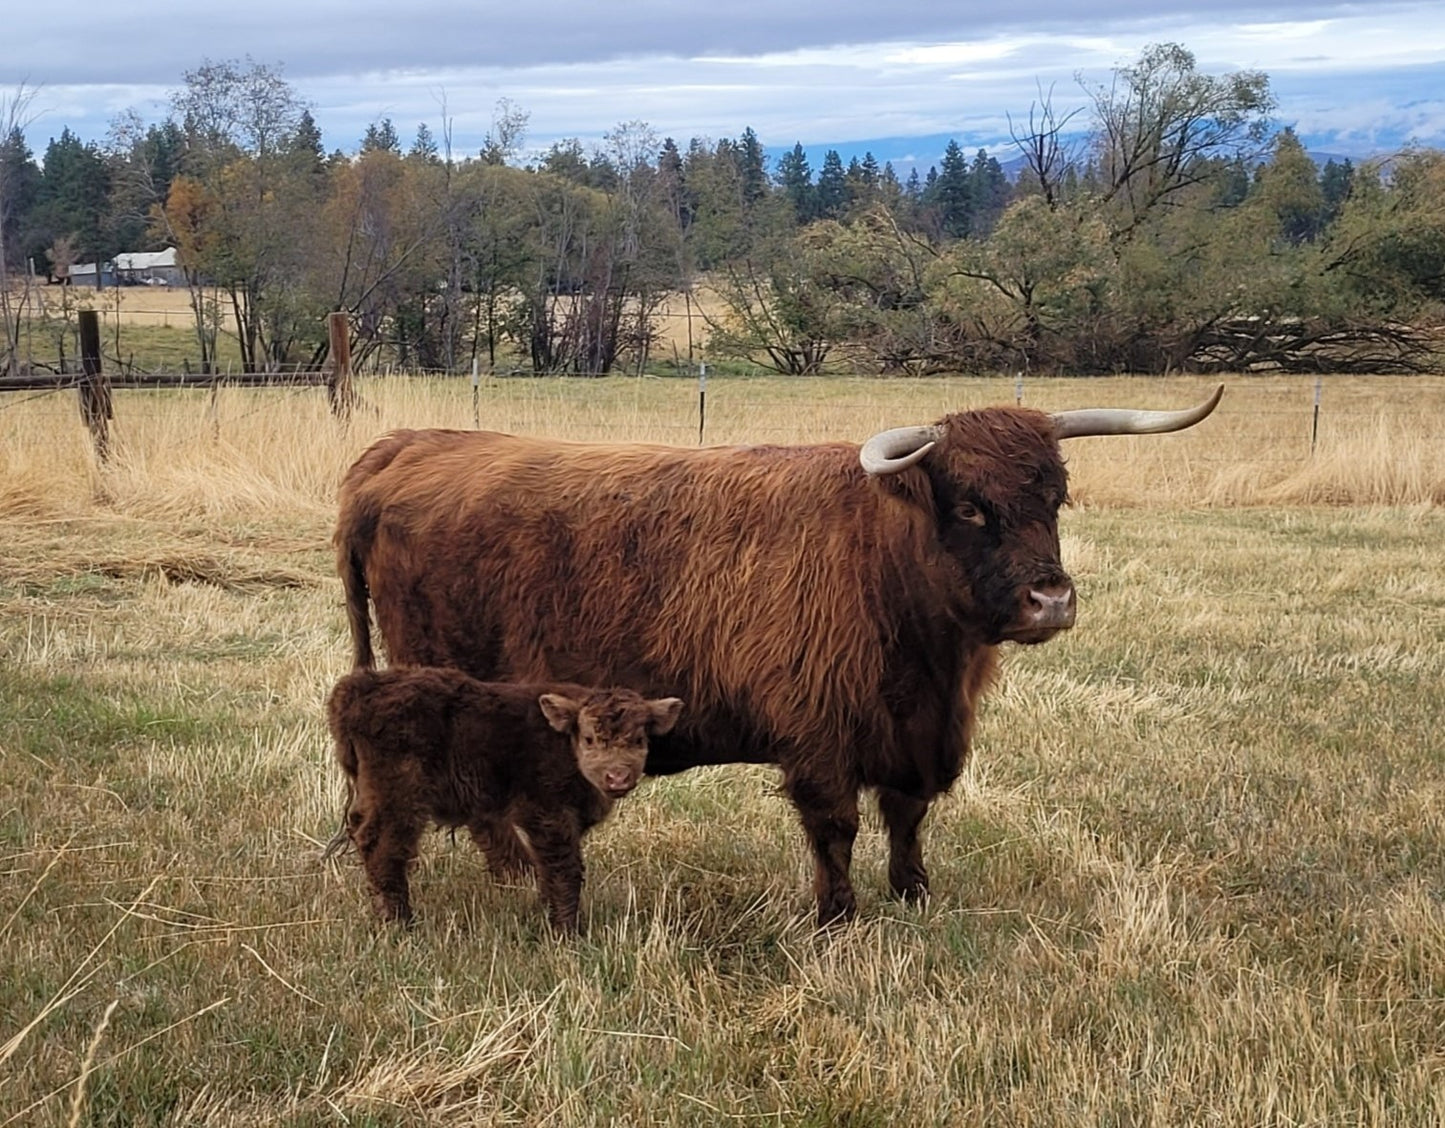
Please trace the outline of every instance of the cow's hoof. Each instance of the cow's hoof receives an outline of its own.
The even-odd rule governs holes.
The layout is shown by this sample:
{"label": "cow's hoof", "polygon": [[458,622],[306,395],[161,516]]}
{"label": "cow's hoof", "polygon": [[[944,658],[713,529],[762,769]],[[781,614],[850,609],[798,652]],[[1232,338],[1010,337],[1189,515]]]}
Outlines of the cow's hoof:
{"label": "cow's hoof", "polygon": [[822,930],[844,926],[851,922],[856,914],[856,900],[851,894],[844,896],[836,896],[825,901],[820,901],[817,916],[817,927]]}

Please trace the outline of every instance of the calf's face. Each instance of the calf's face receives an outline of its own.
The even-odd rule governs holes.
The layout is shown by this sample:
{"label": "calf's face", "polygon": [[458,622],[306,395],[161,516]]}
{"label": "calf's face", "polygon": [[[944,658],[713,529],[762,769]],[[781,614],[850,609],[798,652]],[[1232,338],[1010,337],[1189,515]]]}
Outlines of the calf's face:
{"label": "calf's face", "polygon": [[570,736],[581,773],[602,793],[614,799],[630,792],[642,778],[648,750],[648,736],[668,733],[674,726],[684,703],[678,698],[645,699],[633,691],[622,689],[597,690],[580,700],[556,694],[542,694],[538,702],[551,727]]}

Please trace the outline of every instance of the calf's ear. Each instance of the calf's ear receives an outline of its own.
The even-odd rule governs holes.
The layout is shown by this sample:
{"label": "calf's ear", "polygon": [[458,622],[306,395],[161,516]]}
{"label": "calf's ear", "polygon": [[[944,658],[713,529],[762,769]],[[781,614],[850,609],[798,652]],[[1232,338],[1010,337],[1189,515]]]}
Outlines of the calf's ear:
{"label": "calf's ear", "polygon": [[539,697],[539,705],[549,724],[558,732],[568,733],[575,730],[580,703],[567,697],[555,694],[544,694]]}
{"label": "calf's ear", "polygon": [[647,704],[651,715],[649,725],[650,731],[656,735],[666,734],[672,730],[678,719],[684,703],[681,699],[673,697],[649,700]]}

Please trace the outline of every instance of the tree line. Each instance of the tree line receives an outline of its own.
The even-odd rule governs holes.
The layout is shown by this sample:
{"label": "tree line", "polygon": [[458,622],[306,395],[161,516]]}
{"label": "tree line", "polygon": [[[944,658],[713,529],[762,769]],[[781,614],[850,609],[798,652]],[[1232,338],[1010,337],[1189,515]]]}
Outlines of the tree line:
{"label": "tree line", "polygon": [[408,145],[386,118],[369,126],[354,152],[326,152],[312,112],[277,71],[263,63],[208,62],[185,74],[163,122],[122,114],[103,143],[83,142],[66,128],[37,162],[21,129],[22,95],[1,103],[0,246],[1,370],[17,371],[25,299],[12,283],[31,272],[50,278],[121,252],[175,247],[188,291],[199,367],[212,368],[222,325],[233,325],[246,371],[324,361],[327,311],[350,313],[355,362],[459,372],[474,365],[593,376],[683,358],[657,355],[658,311],[670,300],[698,310],[705,327],[684,359],[737,360],[800,376],[836,368],[883,373],[1022,370],[1082,373],[1246,370],[1410,371],[1435,366],[1445,292],[1445,154],[1414,148],[1383,162],[1313,161],[1291,129],[1275,127],[1269,78],[1258,71],[1205,75],[1185,47],[1162,43],[1087,91],[1084,110],[1060,116],[1047,93],[1011,122],[1017,175],[1011,180],[994,153],[968,153],[954,140],[925,175],[828,150],[816,172],[800,143],[771,163],[755,132],[677,144],[638,120],[620,124],[593,147],[569,139],[522,160],[527,113],[503,99],[480,151],[455,153],[445,107],[438,131],[421,124]]}

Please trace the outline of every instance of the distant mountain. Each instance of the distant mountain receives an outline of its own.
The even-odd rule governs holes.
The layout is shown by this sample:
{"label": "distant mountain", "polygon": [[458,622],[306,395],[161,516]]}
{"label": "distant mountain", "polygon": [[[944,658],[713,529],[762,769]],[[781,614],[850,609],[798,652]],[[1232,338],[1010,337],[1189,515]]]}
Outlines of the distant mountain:
{"label": "distant mountain", "polygon": [[[1321,171],[1331,161],[1338,163],[1349,161],[1353,164],[1358,164],[1363,160],[1382,158],[1363,158],[1339,153],[1308,149],[1306,153]],[[1010,183],[1016,182],[1028,169],[1027,158],[1021,154],[999,163]],[[1272,158],[1272,154],[1267,154],[1257,162],[1264,165]]]}

